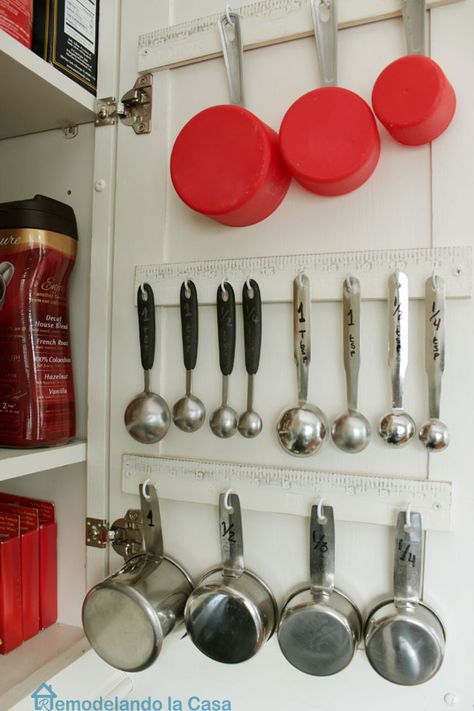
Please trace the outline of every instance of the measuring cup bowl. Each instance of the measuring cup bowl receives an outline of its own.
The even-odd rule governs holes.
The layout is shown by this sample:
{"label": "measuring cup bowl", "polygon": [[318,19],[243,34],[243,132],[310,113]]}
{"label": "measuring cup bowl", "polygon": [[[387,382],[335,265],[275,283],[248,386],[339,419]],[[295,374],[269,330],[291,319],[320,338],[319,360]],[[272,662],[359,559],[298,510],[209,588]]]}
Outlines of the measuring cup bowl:
{"label": "measuring cup bowl", "polygon": [[454,90],[439,65],[430,58],[420,54],[411,54],[394,61],[385,68],[375,82],[372,94],[372,103],[375,114],[393,138],[400,143],[407,145],[419,145],[431,142],[447,129],[454,115],[456,106],[456,98]]}
{"label": "measuring cup bowl", "polygon": [[297,591],[289,598],[282,611],[278,631],[278,641],[283,654],[290,663],[302,672],[317,676],[326,676],[334,674],[345,668],[353,658],[362,634],[362,620],[356,605],[343,593],[335,588],[329,596],[321,595],[314,595],[308,586]]}
{"label": "measuring cup bowl", "polygon": [[277,623],[278,611],[276,602],[272,593],[266,584],[254,574],[245,569],[238,579],[229,576],[223,577],[223,568],[216,568],[206,574],[188,599],[185,610],[185,622],[187,631],[196,647],[207,656],[218,662],[232,664],[243,662],[254,656],[272,635]]}
{"label": "measuring cup bowl", "polygon": [[172,182],[179,197],[192,209],[225,225],[237,227],[252,225],[264,219],[276,210],[288,191],[291,178],[280,156],[277,133],[246,109],[235,105],[217,105],[201,111],[184,126],[177,137],[172,151],[170,165]]}
{"label": "measuring cup bowl", "polygon": [[112,666],[123,671],[136,672],[148,668],[160,654],[164,639],[182,620],[186,601],[193,588],[192,580],[180,565],[169,557],[157,558],[148,554],[142,554],[129,559],[120,570],[91,589],[85,598],[82,610],[82,622],[85,633],[92,647],[101,658]]}
{"label": "measuring cup bowl", "polygon": [[383,602],[375,608],[366,621],[364,633],[366,651],[370,664],[380,675],[389,681],[402,685],[415,685],[423,683],[432,678],[439,669],[443,660],[445,647],[445,633],[444,628],[438,616],[429,606],[422,602],[415,605],[398,608],[393,600]]}

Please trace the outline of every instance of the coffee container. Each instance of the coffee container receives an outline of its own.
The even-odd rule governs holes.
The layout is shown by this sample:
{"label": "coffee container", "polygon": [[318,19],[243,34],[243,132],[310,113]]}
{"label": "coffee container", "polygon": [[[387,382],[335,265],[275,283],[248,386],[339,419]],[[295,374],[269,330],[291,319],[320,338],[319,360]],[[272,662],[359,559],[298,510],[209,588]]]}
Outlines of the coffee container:
{"label": "coffee container", "polygon": [[23,447],[53,446],[67,443],[75,434],[75,411],[68,308],[68,280],[75,262],[78,240],[76,220],[72,208],[60,202],[37,194],[33,199],[0,204],[0,446]]}

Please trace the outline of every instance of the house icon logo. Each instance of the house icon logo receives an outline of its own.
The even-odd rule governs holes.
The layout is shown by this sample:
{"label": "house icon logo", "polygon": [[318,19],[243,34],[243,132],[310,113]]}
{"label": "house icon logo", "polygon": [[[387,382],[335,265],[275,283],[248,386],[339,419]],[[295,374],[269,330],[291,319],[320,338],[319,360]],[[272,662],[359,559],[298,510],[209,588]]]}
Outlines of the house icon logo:
{"label": "house icon logo", "polygon": [[42,683],[31,695],[31,697],[34,701],[34,707],[35,711],[53,711],[54,707],[54,701],[57,697],[57,694],[53,691],[52,686],[45,683]]}

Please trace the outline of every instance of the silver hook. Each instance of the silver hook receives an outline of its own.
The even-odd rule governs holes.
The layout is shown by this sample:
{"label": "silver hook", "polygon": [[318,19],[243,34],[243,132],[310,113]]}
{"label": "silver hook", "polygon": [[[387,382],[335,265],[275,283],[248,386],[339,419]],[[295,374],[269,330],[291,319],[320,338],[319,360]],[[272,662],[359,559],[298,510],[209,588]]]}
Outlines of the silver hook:
{"label": "silver hook", "polygon": [[406,516],[405,530],[409,531],[412,527],[411,516],[411,512],[412,504],[408,503],[408,504],[406,508],[405,518]]}
{"label": "silver hook", "polygon": [[398,270],[397,269],[393,276],[394,282],[396,287],[399,288],[401,287],[400,278],[400,274],[402,273]]}
{"label": "silver hook", "polygon": [[254,296],[254,290],[251,285],[250,282],[252,278],[252,277],[250,274],[246,280],[245,284],[247,288],[249,298],[252,299]]}
{"label": "silver hook", "polygon": [[324,514],[323,503],[326,500],[323,498],[321,498],[317,506],[317,513],[318,523],[322,524],[326,524],[327,520]]}
{"label": "silver hook", "polygon": [[434,268],[433,270],[431,278],[432,284],[432,288],[435,292],[438,288],[438,278]]}
{"label": "silver hook", "polygon": [[148,491],[148,487],[150,484],[153,485],[152,479],[148,478],[143,482],[142,486],[142,490],[144,498],[148,501],[150,501],[150,496]]}
{"label": "silver hook", "polygon": [[189,284],[188,279],[186,276],[183,283],[185,291],[185,297],[189,299],[191,295],[191,291],[189,287]]}
{"label": "silver hook", "polygon": [[304,285],[303,280],[304,273],[304,268],[302,269],[300,269],[298,275],[298,282],[300,287],[303,288]]}
{"label": "silver hook", "polygon": [[345,285],[348,291],[353,292],[354,288],[354,284],[355,278],[351,273],[348,273],[345,279]]}
{"label": "silver hook", "polygon": [[224,498],[224,508],[229,512],[233,511],[233,507],[229,505],[229,496],[233,493],[234,493],[232,489],[230,489],[225,493]]}
{"label": "silver hook", "polygon": [[148,298],[148,294],[144,287],[145,282],[141,282],[139,286],[143,300],[146,301]]}
{"label": "silver hook", "polygon": [[228,23],[232,26],[234,26],[234,22],[232,18],[231,17],[232,7],[231,9],[230,4],[227,4],[225,8],[225,15]]}
{"label": "silver hook", "polygon": [[222,281],[221,279],[220,287],[222,291],[224,300],[225,302],[228,298],[228,293],[225,287],[226,282],[229,283],[229,280],[225,277],[223,277]]}

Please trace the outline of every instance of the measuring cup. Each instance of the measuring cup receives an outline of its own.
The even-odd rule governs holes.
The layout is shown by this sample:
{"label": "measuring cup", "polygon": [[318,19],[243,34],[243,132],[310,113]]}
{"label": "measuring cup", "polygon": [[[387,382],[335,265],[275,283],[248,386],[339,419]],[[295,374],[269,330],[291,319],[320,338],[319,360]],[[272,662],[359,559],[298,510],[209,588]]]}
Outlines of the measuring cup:
{"label": "measuring cup", "polygon": [[443,660],[445,647],[445,631],[437,614],[426,604],[420,601],[422,558],[422,526],[420,513],[414,512],[410,513],[400,512],[397,519],[394,561],[394,599],[381,603],[370,614],[365,625],[364,633],[367,656],[370,663],[377,673],[391,682],[402,685],[414,685],[424,683],[434,676],[439,669]]}
{"label": "measuring cup", "polygon": [[310,562],[311,584],[299,590],[289,597],[282,611],[278,631],[278,641],[283,654],[290,663],[301,671],[316,676],[326,676],[339,672],[349,664],[353,657],[362,635],[362,620],[359,610],[346,595],[334,587],[335,561],[335,542],[333,509],[329,506],[313,506],[311,513],[310,540]]}
{"label": "measuring cup", "polygon": [[380,153],[380,139],[375,119],[369,106],[362,98],[353,92],[337,86],[337,25],[335,0],[311,0],[312,13],[318,53],[322,87],[303,95],[289,108],[283,119],[280,129],[280,148],[282,156],[290,172],[303,187],[314,193],[327,196],[341,195],[359,187],[371,176],[377,165]]}
{"label": "measuring cup", "polygon": [[165,637],[182,622],[185,603],[193,588],[192,580],[180,565],[164,554],[159,504],[155,488],[149,484],[147,494],[140,484],[140,492],[142,523],[146,552],[128,559],[119,571],[92,588],[85,598],[82,610],[82,621],[85,633],[92,647],[101,658],[113,667],[130,672],[140,671],[150,666],[160,654]]}
{"label": "measuring cup", "polygon": [[196,115],[183,127],[175,141],[171,156],[171,178],[177,194],[189,207],[223,224],[236,227],[251,225],[264,219],[276,209],[286,195],[291,178],[280,156],[277,133],[244,107],[243,84],[243,52],[239,15],[230,11],[219,20],[218,25],[228,77],[231,105],[220,105],[207,108]]}
{"label": "measuring cup", "polygon": [[189,598],[185,610],[185,624],[192,641],[201,652],[218,662],[231,664],[243,662],[253,657],[272,635],[276,626],[278,611],[276,602],[270,590],[262,580],[244,567],[242,525],[239,497],[233,493],[219,495],[219,526],[223,564],[205,574],[201,581]]}
{"label": "measuring cup", "polygon": [[392,137],[400,143],[408,145],[419,145],[431,142],[447,129],[453,117],[456,106],[456,98],[454,90],[439,65],[429,57],[425,56],[425,27],[426,5],[425,0],[401,0],[404,27],[407,41],[408,56],[397,59],[385,68],[375,82],[372,94],[372,105],[375,113]]}

